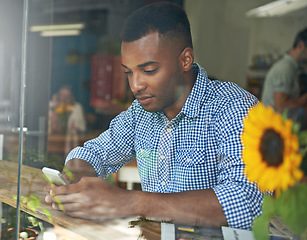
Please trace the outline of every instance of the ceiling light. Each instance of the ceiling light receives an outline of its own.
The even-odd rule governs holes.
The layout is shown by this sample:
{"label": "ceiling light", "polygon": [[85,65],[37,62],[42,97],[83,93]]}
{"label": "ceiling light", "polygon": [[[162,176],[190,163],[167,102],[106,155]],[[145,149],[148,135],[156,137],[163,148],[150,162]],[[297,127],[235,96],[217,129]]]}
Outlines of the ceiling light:
{"label": "ceiling light", "polygon": [[39,25],[31,26],[30,29],[31,32],[50,31],[61,30],[79,30],[84,28],[86,26],[82,23],[76,23],[74,24],[66,24],[48,25]]}
{"label": "ceiling light", "polygon": [[276,0],[265,5],[249,10],[246,14],[247,17],[267,17],[280,16],[289,13],[293,11],[303,9],[301,8],[307,7],[307,1],[305,0]]}
{"label": "ceiling light", "polygon": [[78,30],[58,30],[56,31],[42,31],[40,34],[40,36],[45,37],[50,37],[67,36],[75,36],[80,35],[80,31]]}

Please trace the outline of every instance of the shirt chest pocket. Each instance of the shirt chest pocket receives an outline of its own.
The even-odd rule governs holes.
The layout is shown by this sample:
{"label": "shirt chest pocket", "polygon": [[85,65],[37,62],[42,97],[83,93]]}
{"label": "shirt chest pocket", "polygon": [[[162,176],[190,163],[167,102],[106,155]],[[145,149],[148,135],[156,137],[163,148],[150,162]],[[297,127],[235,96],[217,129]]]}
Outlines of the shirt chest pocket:
{"label": "shirt chest pocket", "polygon": [[188,167],[187,168],[197,165],[205,164],[206,160],[206,155],[205,150],[193,149],[180,149],[176,151],[175,158],[177,163],[184,167]]}

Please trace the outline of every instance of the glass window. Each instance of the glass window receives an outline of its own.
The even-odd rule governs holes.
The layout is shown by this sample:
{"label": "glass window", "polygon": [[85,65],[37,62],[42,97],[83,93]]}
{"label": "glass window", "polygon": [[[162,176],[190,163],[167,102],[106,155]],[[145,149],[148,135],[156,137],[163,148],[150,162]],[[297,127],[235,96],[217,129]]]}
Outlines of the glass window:
{"label": "glass window", "polygon": [[23,12],[23,5],[22,1],[12,1],[6,0],[1,2],[0,17],[0,107],[0,162],[1,166],[0,183],[0,216],[2,221],[1,228],[1,239],[11,239],[15,236],[14,229],[20,214],[16,214],[16,209],[18,178],[18,166],[20,149],[25,141],[25,137],[21,132],[24,128],[20,128],[20,96],[23,91],[21,76],[22,74],[21,68],[22,62],[22,54]]}
{"label": "glass window", "polygon": [[[36,235],[43,239],[95,239],[101,232],[101,228],[105,225],[105,239],[117,239],[121,236],[125,239],[135,239],[140,233],[135,229],[128,230],[128,221],[114,220],[110,229],[103,223],[71,218],[62,212],[56,211],[45,203],[43,187],[49,185],[41,171],[44,166],[62,171],[66,156],[70,150],[97,136],[109,126],[110,120],[130,105],[133,99],[127,80],[120,66],[121,62],[119,33],[126,18],[132,11],[153,1],[131,0],[87,0],[83,1],[69,0],[2,0],[0,11],[0,165],[0,195],[1,239],[17,239],[19,229],[22,235],[28,234],[28,237]],[[123,183],[125,177],[115,174],[107,178],[110,182],[124,188],[140,189],[140,184]],[[129,167],[136,168],[134,160]],[[129,170],[128,174],[136,174]],[[174,1],[181,4],[183,1]]]}

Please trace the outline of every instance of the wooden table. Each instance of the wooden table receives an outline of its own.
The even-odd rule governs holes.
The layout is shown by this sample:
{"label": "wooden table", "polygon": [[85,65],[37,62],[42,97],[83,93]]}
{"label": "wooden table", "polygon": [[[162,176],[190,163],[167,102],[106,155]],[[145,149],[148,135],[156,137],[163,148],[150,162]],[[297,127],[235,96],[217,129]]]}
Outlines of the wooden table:
{"label": "wooden table", "polygon": [[[68,230],[76,233],[88,239],[102,240],[117,239],[127,240],[130,239],[137,239],[140,233],[140,231],[136,228],[129,228],[129,222],[137,219],[117,219],[99,222],[69,217],[63,212],[52,209],[44,200],[46,193],[43,192],[43,188],[49,183],[45,179],[40,169],[30,167],[26,166],[22,166],[21,187],[21,196],[29,198],[29,197],[34,196],[40,200],[40,205],[35,212],[25,203],[21,203],[20,208],[21,210],[56,226],[60,226]],[[0,201],[1,201],[11,206],[16,207],[16,202],[15,198],[17,191],[17,163],[5,161],[0,161]],[[50,214],[53,219],[49,219],[45,213],[46,209]]]}
{"label": "wooden table", "polygon": [[[147,240],[159,240],[164,232],[160,222],[141,220],[134,218],[116,219],[101,221],[94,221],[76,218],[73,218],[60,211],[55,210],[48,205],[44,200],[46,194],[43,190],[48,183],[45,179],[41,169],[25,166],[22,166],[21,183],[21,199],[26,198],[31,199],[31,196],[39,199],[40,205],[35,211],[28,206],[26,202],[21,201],[20,209],[25,212],[51,224],[55,226],[57,230],[59,226],[61,231],[78,234],[78,236],[69,237],[66,236],[62,239],[73,240],[136,240],[141,236]],[[0,161],[0,201],[16,208],[16,202],[15,198],[17,190],[17,180],[18,164],[13,162],[4,161]],[[181,230],[186,228],[175,224],[173,229],[176,229],[176,239],[199,239],[223,239],[220,229],[201,228],[193,233],[189,230]],[[46,215],[45,211],[49,212],[51,219]],[[187,227],[188,229],[194,227]],[[133,166],[135,163],[131,163]],[[129,227],[136,226],[133,228]]]}

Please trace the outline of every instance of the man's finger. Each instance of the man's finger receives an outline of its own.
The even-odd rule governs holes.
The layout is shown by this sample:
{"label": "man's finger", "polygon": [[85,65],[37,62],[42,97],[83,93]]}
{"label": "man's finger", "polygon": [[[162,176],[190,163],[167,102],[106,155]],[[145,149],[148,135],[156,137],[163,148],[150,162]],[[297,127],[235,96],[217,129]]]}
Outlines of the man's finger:
{"label": "man's finger", "polygon": [[53,197],[52,196],[48,194],[48,195],[45,196],[45,201],[48,203],[52,203],[53,201]]}
{"label": "man's finger", "polygon": [[53,195],[54,202],[59,202],[63,204],[72,203],[87,203],[90,199],[87,198],[89,197],[82,195],[84,194],[74,193],[70,193],[72,194],[55,195]]}
{"label": "man's finger", "polygon": [[50,194],[53,196],[60,195],[69,194],[77,192],[80,192],[80,190],[77,184],[68,184],[70,185],[66,185],[55,187],[50,191]]}
{"label": "man's finger", "polygon": [[45,192],[49,193],[51,190],[52,188],[49,184],[44,187],[44,192]]}
{"label": "man's finger", "polygon": [[64,208],[65,213],[69,213],[78,211],[86,213],[88,213],[89,208],[88,205],[89,204],[83,203],[78,203],[74,202],[72,203],[63,203],[62,206],[63,210]]}

